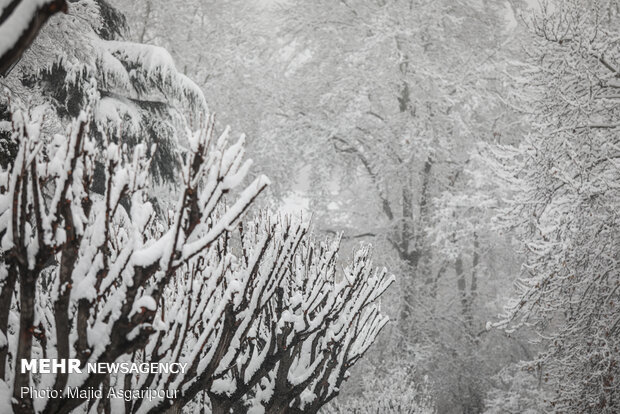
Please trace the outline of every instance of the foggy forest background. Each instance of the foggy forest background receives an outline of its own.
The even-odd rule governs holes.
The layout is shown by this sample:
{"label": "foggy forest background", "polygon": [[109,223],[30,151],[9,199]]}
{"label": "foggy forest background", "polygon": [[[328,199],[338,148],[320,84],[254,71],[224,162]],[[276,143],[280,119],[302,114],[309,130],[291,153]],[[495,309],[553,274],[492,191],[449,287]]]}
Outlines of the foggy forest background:
{"label": "foggy forest background", "polygon": [[[93,116],[99,121],[112,123],[129,145],[156,140],[159,147],[148,170],[155,188],[149,195],[158,213],[165,216],[176,188],[177,150],[188,144],[182,133],[185,123],[201,122],[194,109],[206,104],[219,134],[229,124],[233,135],[245,133],[246,156],[254,161],[246,182],[265,174],[271,183],[246,214],[258,214],[264,208],[305,217],[318,240],[341,235],[341,258],[349,259],[360,246],[371,244],[374,265],[386,268],[396,279],[378,301],[389,320],[370,349],[352,369],[337,398],[323,408],[324,412],[483,413],[616,413],[620,411],[620,322],[619,303],[620,216],[620,1],[561,0],[544,2],[512,0],[105,0],[69,1],[69,13],[52,16],[28,51],[0,85],[30,106],[46,102],[57,116],[47,127],[79,115],[90,76],[98,77],[100,98]],[[125,43],[159,46],[158,55],[131,48],[123,62],[135,89],[131,97],[105,85],[116,82],[114,63],[98,51],[105,48],[113,57],[123,56]],[[170,55],[176,71],[163,72],[156,94],[140,88],[141,68],[166,67]],[[10,140],[9,102],[0,99],[3,160],[17,151]],[[193,81],[201,93],[191,94],[182,74]]]}

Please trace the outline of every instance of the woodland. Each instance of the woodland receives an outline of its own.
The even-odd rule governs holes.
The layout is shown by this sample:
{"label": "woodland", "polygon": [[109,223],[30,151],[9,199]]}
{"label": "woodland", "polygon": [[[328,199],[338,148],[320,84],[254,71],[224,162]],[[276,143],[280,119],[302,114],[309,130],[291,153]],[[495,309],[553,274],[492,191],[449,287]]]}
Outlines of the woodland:
{"label": "woodland", "polygon": [[[0,413],[326,413],[495,414],[512,413],[620,413],[620,187],[620,0],[0,0]],[[43,358],[74,359],[81,363],[182,363],[189,368],[181,373],[24,373],[19,361]],[[117,390],[178,390],[174,397],[120,399],[76,397],[65,390]],[[58,397],[24,398],[23,388],[58,391]]]}

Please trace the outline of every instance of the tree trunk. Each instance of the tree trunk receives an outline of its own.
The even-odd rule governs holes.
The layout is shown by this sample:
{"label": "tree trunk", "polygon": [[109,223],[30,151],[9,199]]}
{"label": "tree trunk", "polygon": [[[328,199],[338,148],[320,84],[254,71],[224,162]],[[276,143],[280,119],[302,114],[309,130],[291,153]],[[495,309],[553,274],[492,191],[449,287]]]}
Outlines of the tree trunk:
{"label": "tree trunk", "polygon": [[473,325],[473,314],[471,314],[471,309],[474,305],[474,302],[477,296],[478,271],[479,259],[479,241],[476,231],[473,235],[474,240],[473,245],[471,278],[470,289],[469,305],[470,311],[470,318],[469,322],[470,326]]}

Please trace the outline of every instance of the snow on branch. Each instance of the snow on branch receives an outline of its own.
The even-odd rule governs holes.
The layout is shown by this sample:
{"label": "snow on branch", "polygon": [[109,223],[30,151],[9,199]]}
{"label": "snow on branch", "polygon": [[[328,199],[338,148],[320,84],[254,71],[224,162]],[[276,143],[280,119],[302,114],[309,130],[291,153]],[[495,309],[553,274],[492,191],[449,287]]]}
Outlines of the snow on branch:
{"label": "snow on branch", "polygon": [[193,107],[205,110],[207,106],[202,90],[190,79],[178,71],[170,54],[163,48],[155,46],[122,41],[100,40],[97,44],[104,77],[115,79],[119,87],[123,86],[136,88],[137,96],[142,96],[150,90],[160,90],[165,96],[178,97],[183,99]]}
{"label": "snow on branch", "polygon": [[0,4],[0,76],[6,76],[25,51],[35,38],[40,29],[50,16],[60,11],[66,12],[67,5],[65,0],[3,0]]}

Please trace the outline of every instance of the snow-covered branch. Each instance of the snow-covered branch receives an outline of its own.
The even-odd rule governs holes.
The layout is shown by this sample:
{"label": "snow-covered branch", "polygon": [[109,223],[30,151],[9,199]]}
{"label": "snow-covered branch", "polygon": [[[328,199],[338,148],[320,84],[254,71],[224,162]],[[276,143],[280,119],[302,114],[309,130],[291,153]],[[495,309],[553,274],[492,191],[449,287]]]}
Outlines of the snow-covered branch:
{"label": "snow-covered branch", "polygon": [[67,4],[65,0],[3,0],[0,4],[0,76],[6,76],[35,38],[41,28],[52,14],[62,11],[67,12]]}

